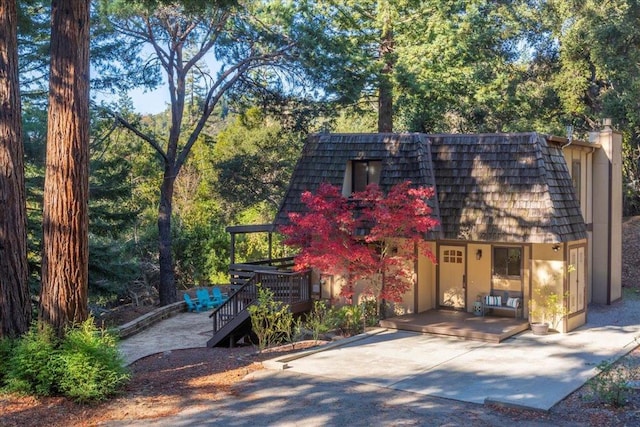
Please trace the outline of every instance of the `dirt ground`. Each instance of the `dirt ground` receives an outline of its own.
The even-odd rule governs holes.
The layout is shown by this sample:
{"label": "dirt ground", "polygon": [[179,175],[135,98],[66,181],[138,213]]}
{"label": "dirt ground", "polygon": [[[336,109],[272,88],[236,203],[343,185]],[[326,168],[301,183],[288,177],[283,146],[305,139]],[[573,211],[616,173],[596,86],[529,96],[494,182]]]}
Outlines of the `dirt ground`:
{"label": "dirt ground", "polygon": [[[257,354],[255,347],[239,347],[234,349],[216,348],[204,348],[173,351],[149,356],[136,362],[131,366],[132,380],[121,395],[109,401],[90,405],[80,405],[60,397],[35,398],[10,395],[0,395],[0,426],[93,426],[109,420],[144,419],[159,419],[175,414],[194,401],[208,401],[225,398],[239,390],[232,387],[250,372],[262,369],[260,361],[274,357],[273,353]],[[552,425],[577,425],[610,426],[637,425],[640,412],[640,391],[632,391],[625,407],[617,408],[603,404],[592,398],[589,386],[583,386],[553,408],[548,413],[498,407],[462,404],[472,410],[483,410],[507,423],[528,421]],[[623,286],[640,290],[640,217],[626,218],[623,224]],[[154,307],[132,307],[119,309],[113,316],[104,318],[105,324],[125,323]],[[635,370],[640,369],[640,349],[637,348],[621,360]]]}

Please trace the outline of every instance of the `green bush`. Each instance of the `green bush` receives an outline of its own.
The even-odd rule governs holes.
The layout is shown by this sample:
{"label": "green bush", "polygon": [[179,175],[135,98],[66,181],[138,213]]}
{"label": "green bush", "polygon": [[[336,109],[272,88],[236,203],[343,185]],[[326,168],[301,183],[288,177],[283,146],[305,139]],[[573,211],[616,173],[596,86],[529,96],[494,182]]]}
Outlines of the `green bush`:
{"label": "green bush", "polygon": [[274,299],[274,293],[269,289],[257,284],[257,302],[248,307],[253,331],[257,335],[260,351],[266,348],[279,343],[291,341],[291,337],[293,322],[293,315],[289,309],[288,305]]}
{"label": "green bush", "polygon": [[55,382],[57,375],[55,363],[56,348],[58,343],[52,328],[46,325],[41,328],[34,326],[16,343],[9,360],[5,387],[8,391],[23,394],[46,396],[52,394],[56,391]]}
{"label": "green bush", "polygon": [[365,311],[362,305],[346,305],[341,307],[331,309],[328,314],[328,324],[332,326],[332,329],[339,329],[343,335],[355,335],[363,332],[365,325]]}
{"label": "green bush", "polygon": [[369,299],[364,301],[360,304],[363,309],[364,319],[365,325],[369,327],[375,326],[378,324],[379,318],[378,319],[377,301],[374,299]]}
{"label": "green bush", "polygon": [[320,335],[328,332],[332,329],[332,325],[329,322],[328,312],[326,303],[323,301],[314,301],[314,303],[312,311],[306,315],[304,325],[311,333],[313,340],[318,340]]}
{"label": "green bush", "polygon": [[327,304],[323,301],[315,301],[313,309],[306,317],[304,326],[311,332],[313,339],[318,339],[319,335],[334,330],[338,330],[345,335],[354,335],[363,332],[366,326],[374,326],[378,323],[376,300],[370,300],[357,305],[349,305],[327,309]]}
{"label": "green bush", "polygon": [[79,326],[68,329],[63,340],[57,339],[51,327],[46,325],[41,327],[33,326],[28,333],[13,343],[0,342],[0,356],[5,363],[0,363],[0,384],[4,384],[4,389],[9,392],[42,396],[60,393],[79,402],[95,401],[104,399],[113,394],[129,380],[129,374],[116,348],[116,341],[113,335],[96,327],[93,319],[89,318]]}
{"label": "green bush", "polygon": [[97,328],[91,318],[77,327],[69,329],[61,346],[57,357],[58,361],[57,365],[61,375],[57,378],[59,390],[65,395],[77,401],[82,402],[102,400],[114,393],[129,380],[129,374],[118,351],[115,337],[103,330]]}
{"label": "green bush", "polygon": [[591,390],[596,397],[602,402],[617,407],[621,407],[626,404],[628,395],[631,389],[629,385],[632,369],[623,362],[615,363],[605,361],[600,363],[596,368],[601,372],[587,382]]}
{"label": "green bush", "polygon": [[0,388],[4,387],[6,383],[6,379],[9,369],[10,365],[10,361],[16,341],[8,338],[2,338],[0,341]]}

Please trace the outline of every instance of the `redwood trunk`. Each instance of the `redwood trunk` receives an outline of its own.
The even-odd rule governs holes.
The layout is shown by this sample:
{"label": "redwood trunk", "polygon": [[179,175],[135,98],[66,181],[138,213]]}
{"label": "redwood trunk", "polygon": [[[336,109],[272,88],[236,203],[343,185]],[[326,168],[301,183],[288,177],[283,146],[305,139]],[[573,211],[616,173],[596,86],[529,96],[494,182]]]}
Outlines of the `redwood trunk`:
{"label": "redwood trunk", "polygon": [[41,292],[40,320],[51,324],[61,336],[65,327],[85,320],[88,314],[88,241],[89,107],[89,0],[53,0],[52,5],[51,57],[49,92],[48,124],[43,214],[42,287]]}
{"label": "redwood trunk", "polygon": [[28,330],[31,317],[31,309],[29,297],[27,251],[25,191],[20,98],[18,72],[17,33],[17,12],[15,0],[1,0],[0,5],[0,337],[17,337]]}
{"label": "redwood trunk", "polygon": [[172,203],[175,179],[175,174],[171,166],[165,165],[164,179],[161,186],[158,216],[159,244],[159,256],[160,280],[158,292],[161,306],[167,305],[177,301],[177,296],[173,266],[171,225],[172,207]]}
{"label": "redwood trunk", "polygon": [[380,57],[383,63],[379,80],[378,109],[378,132],[383,133],[389,133],[393,132],[393,87],[391,77],[394,66],[393,56],[394,48],[394,40],[390,22],[387,22],[383,31],[380,49]]}

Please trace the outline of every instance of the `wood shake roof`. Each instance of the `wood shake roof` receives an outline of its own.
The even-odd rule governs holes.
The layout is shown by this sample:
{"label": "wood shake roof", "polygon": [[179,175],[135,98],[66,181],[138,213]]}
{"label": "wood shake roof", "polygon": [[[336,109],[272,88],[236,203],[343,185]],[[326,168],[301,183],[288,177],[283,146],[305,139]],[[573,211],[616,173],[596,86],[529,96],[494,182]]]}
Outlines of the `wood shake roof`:
{"label": "wood shake roof", "polygon": [[342,187],[348,163],[352,160],[382,160],[380,186],[385,191],[399,182],[411,180],[414,185],[435,187],[437,196],[431,203],[434,215],[441,223],[441,227],[432,238],[523,243],[550,243],[571,241],[586,238],[586,228],[574,193],[571,179],[560,147],[555,144],[549,145],[545,137],[536,133],[513,134],[443,135],[411,134],[317,134],[309,137],[292,176],[291,182],[275,221],[279,225],[287,222],[287,212],[304,212],[300,197],[304,190],[314,191],[324,182]]}

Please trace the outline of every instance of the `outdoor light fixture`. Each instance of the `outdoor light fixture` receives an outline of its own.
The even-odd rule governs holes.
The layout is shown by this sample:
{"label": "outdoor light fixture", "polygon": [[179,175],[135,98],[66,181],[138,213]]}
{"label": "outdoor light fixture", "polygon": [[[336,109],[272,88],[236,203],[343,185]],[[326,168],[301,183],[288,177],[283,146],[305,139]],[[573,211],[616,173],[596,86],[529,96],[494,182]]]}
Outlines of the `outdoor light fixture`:
{"label": "outdoor light fixture", "polygon": [[554,245],[552,248],[554,252],[558,252],[558,251],[560,247],[560,245]]}
{"label": "outdoor light fixture", "polygon": [[476,259],[479,260],[482,258],[482,250],[480,249],[478,249],[476,253]]}

